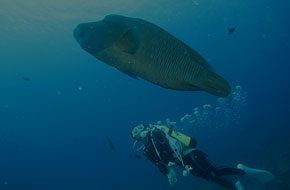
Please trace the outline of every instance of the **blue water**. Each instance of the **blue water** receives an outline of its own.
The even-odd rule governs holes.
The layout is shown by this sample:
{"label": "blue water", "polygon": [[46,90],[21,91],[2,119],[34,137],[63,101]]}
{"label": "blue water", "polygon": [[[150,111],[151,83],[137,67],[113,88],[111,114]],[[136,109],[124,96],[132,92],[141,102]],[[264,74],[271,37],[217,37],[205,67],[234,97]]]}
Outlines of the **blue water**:
{"label": "blue water", "polygon": [[[186,43],[208,60],[216,72],[227,79],[232,86],[240,85],[247,94],[246,103],[241,105],[244,111],[223,129],[212,130],[216,123],[196,130],[186,129],[191,135],[199,137],[199,147],[206,152],[214,165],[224,165],[233,166],[241,162],[257,168],[267,169],[276,175],[290,169],[290,98],[289,78],[290,28],[289,1],[258,0],[254,1],[246,0],[225,1],[203,0],[166,1],[102,0],[97,1],[89,0],[70,0],[48,1],[42,0],[1,0],[0,5],[0,166],[0,190],[11,190],[58,190],[62,189],[79,190],[128,189],[223,189],[218,186],[193,177],[183,178],[178,169],[178,184],[172,187],[152,164],[143,157],[139,161],[134,155],[130,133],[131,127],[139,123],[155,123],[169,118],[173,121],[177,121],[186,114],[192,114],[195,107],[201,108],[205,103],[217,106],[217,97],[203,92],[182,92],[162,88],[145,81],[138,81],[99,61],[81,49],[73,38],[72,31],[78,23],[99,20],[111,13],[141,18],[157,24]],[[110,149],[107,138],[115,144],[115,150]],[[230,27],[235,27],[235,32],[231,35],[227,34]]]}

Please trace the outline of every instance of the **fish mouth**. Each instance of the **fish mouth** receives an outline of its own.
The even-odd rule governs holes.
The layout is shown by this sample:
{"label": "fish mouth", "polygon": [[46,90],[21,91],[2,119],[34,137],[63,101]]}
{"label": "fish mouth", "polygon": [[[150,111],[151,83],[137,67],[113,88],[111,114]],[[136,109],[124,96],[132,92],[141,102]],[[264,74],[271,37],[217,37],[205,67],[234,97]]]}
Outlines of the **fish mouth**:
{"label": "fish mouth", "polygon": [[80,40],[83,35],[83,33],[80,28],[80,25],[76,25],[78,26],[74,29],[73,33],[73,37],[74,35],[75,40],[79,42],[79,38]]}
{"label": "fish mouth", "polygon": [[75,29],[73,31],[73,35],[74,39],[78,42],[81,47],[81,48],[90,53],[95,53],[91,51],[89,47],[89,43],[87,42],[88,34],[87,34],[89,30],[88,29],[85,25],[86,24],[81,24],[77,25]]}
{"label": "fish mouth", "polygon": [[73,35],[77,42],[80,44],[81,48],[91,54],[95,54],[100,52],[107,48],[112,46],[117,40],[119,40],[124,33],[120,28],[115,26],[116,25],[109,24],[101,20],[102,21],[83,23],[77,25],[73,32]]}
{"label": "fish mouth", "polygon": [[82,23],[80,24],[76,26],[76,27],[73,31],[73,35],[76,41],[78,42],[82,49],[86,51],[91,54],[95,54],[100,52],[101,51],[106,48],[106,47],[109,43],[108,42],[107,32],[108,28],[107,27],[104,23],[99,21],[100,22]]}

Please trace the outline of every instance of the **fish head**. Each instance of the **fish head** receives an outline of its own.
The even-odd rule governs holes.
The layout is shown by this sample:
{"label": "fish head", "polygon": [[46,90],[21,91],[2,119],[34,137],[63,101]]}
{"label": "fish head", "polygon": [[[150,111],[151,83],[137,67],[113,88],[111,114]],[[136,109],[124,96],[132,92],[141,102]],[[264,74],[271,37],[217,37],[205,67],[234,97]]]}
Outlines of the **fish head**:
{"label": "fish head", "polygon": [[116,42],[120,40],[125,33],[130,29],[131,25],[130,18],[118,15],[108,15],[102,20],[96,22],[82,23],[77,26],[74,30],[73,35],[76,40],[84,50],[92,54],[96,54],[111,46]]}

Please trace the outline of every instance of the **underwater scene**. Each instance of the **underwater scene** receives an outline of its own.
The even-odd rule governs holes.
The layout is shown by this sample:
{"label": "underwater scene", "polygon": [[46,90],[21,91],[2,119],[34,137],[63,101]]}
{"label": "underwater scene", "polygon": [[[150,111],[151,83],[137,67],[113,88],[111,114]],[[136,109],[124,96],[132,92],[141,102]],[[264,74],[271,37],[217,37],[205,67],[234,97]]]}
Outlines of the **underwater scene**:
{"label": "underwater scene", "polygon": [[0,190],[105,190],[116,189],[139,190],[183,190],[187,189],[202,190],[290,190],[290,15],[289,11],[290,1],[258,0],[218,0],[138,0],[0,0]]}

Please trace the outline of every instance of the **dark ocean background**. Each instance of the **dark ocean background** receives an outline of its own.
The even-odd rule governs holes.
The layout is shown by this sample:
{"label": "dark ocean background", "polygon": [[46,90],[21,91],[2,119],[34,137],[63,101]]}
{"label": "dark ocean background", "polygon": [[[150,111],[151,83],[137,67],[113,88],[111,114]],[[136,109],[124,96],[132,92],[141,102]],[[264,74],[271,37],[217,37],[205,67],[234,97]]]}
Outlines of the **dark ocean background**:
{"label": "dark ocean background", "polygon": [[[216,189],[224,189],[216,185],[194,177],[184,178],[178,169],[178,184],[171,187],[158,169],[141,155],[141,159],[137,159],[132,148],[133,141],[130,135],[131,127],[140,123],[155,123],[159,120],[163,122],[168,118],[177,122],[177,127],[198,140],[200,149],[206,152],[214,165],[235,167],[239,162],[254,167],[268,170],[277,176],[290,170],[290,64],[289,60],[290,50],[290,1],[258,0],[182,0],[151,0],[147,1],[121,0],[60,0],[56,1],[38,0],[0,0],[0,190],[94,190],[117,189],[137,190],[153,189],[193,189],[197,190]],[[226,78],[233,87],[241,85],[240,94],[232,95],[223,100],[204,92],[184,92],[165,89],[142,80],[138,81],[99,61],[81,49],[73,37],[73,30],[78,23],[99,20],[109,14],[117,14],[145,19],[163,28],[187,44],[209,61],[215,72]],[[193,118],[197,107],[200,114],[204,114],[205,104],[211,104],[210,116],[201,118],[198,125],[184,125],[179,119],[189,113]],[[244,179],[245,187],[249,189],[263,189],[259,183],[250,179]],[[213,114],[218,106],[222,113],[217,119]],[[227,30],[232,27],[236,29],[230,36]],[[114,144],[114,151],[109,147],[108,139]],[[288,190],[282,187],[278,190]]]}

